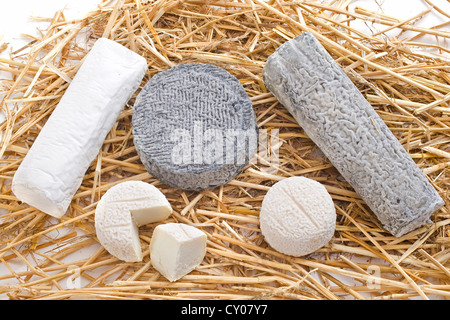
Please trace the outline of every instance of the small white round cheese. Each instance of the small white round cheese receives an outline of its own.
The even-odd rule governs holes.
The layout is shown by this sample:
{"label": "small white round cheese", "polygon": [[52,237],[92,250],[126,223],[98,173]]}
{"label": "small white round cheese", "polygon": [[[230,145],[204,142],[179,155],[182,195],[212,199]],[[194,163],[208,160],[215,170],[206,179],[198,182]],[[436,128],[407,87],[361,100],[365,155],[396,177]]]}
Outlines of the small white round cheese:
{"label": "small white round cheese", "polygon": [[323,185],[316,181],[305,177],[289,177],[278,182],[271,187],[264,198],[260,214],[260,228],[266,240],[272,248],[282,253],[294,256],[302,256],[313,252],[327,244],[330,240],[334,233],[336,224],[336,211],[331,197]]}
{"label": "small white round cheese", "polygon": [[172,212],[172,207],[162,192],[152,185],[141,181],[126,181],[118,184],[109,189],[102,197],[98,203],[95,213],[95,226],[98,240],[109,253],[118,258],[127,262],[132,262],[141,261],[143,257],[139,238],[138,227],[146,224],[160,221],[166,219]]}

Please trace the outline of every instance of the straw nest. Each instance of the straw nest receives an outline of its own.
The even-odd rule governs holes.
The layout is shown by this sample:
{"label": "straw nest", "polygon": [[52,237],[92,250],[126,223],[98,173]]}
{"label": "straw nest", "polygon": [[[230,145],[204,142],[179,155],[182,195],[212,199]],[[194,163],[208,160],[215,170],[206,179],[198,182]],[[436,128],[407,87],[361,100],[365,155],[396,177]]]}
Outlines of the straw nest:
{"label": "straw nest", "polygon": [[[334,1],[330,6],[318,2],[245,0],[236,2],[212,0],[165,1],[120,0],[112,6],[107,0],[81,20],[69,21],[58,11],[40,37],[31,37],[29,45],[12,52],[9,59],[1,58],[0,69],[11,73],[13,80],[2,80],[0,90],[5,96],[1,105],[7,116],[1,127],[0,162],[1,195],[0,238],[0,294],[9,299],[289,299],[445,299],[450,296],[450,214],[449,210],[450,120],[450,64],[446,59],[415,52],[422,44],[415,39],[423,35],[431,35],[448,42],[450,33],[437,28],[416,27],[415,22],[432,10],[450,18],[447,13],[428,0],[429,10],[411,20],[404,21],[360,8],[349,12],[348,1]],[[248,166],[233,180],[220,188],[199,192],[186,192],[163,185],[146,172],[133,147],[131,125],[133,97],[120,115],[72,202],[68,214],[57,220],[17,200],[9,188],[15,171],[78,69],[86,52],[99,37],[108,37],[144,56],[148,61],[149,68],[143,84],[156,73],[181,63],[196,62],[211,63],[226,69],[240,80],[252,100],[260,129],[278,130],[278,164],[275,170],[261,160]],[[267,90],[262,80],[261,71],[268,56],[284,42],[307,30],[312,30],[373,106],[438,191],[447,204],[432,216],[432,223],[397,239],[385,231],[364,203],[308,138],[298,124]],[[154,184],[166,195],[175,211],[166,222],[181,222],[194,225],[207,233],[207,252],[203,263],[195,270],[176,282],[170,283],[153,268],[149,261],[148,245],[156,223],[141,227],[140,234],[144,250],[144,260],[140,263],[125,263],[114,258],[98,244],[94,227],[95,204],[109,187],[124,180],[142,180]],[[296,258],[280,254],[268,246],[260,232],[258,215],[264,195],[276,181],[292,175],[302,175],[322,182],[331,194],[338,214],[336,233],[327,246],[308,256]],[[365,34],[352,28],[349,21],[359,20],[369,25],[375,21],[386,28],[377,34]],[[416,36],[401,40],[385,36],[388,30],[413,31]],[[436,43],[435,48],[449,54],[449,49]]]}

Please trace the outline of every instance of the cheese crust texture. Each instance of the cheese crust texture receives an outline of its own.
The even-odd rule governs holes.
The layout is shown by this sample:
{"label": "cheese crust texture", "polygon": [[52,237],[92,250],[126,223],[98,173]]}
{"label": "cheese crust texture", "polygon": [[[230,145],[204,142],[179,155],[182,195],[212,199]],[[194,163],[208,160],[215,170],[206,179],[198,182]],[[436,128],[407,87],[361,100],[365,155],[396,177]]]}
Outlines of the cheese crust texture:
{"label": "cheese crust texture", "polygon": [[224,69],[210,64],[192,63],[194,64],[182,64],[154,75],[141,91],[135,103],[133,113],[133,129],[134,143],[141,160],[147,171],[162,182],[170,186],[186,190],[203,190],[223,185],[237,175],[256,153],[258,138],[256,119],[251,101],[239,81]]}
{"label": "cheese crust texture", "polygon": [[192,226],[182,223],[169,223],[158,225],[154,230],[150,244],[150,248],[151,262],[154,268],[160,272],[167,279],[172,282],[179,279],[193,270],[200,265],[203,260],[206,253],[206,234],[200,230]]}
{"label": "cheese crust texture", "polygon": [[353,83],[312,34],[306,32],[279,47],[276,52],[269,57],[263,71],[263,78],[267,87],[296,119],[305,132],[322,151],[335,167],[367,204],[387,231],[398,237],[423,225],[428,221],[432,213],[439,209],[444,203],[440,196],[383,121]]}
{"label": "cheese crust texture", "polygon": [[75,193],[81,184],[84,174],[97,155],[106,137],[124,106],[138,88],[147,68],[146,59],[119,44],[105,38],[97,40],[52,114],[49,118],[19,167],[13,179],[12,190],[18,199],[50,215],[59,218],[64,215]]}
{"label": "cheese crust texture", "polygon": [[261,231],[268,243],[276,250],[282,253],[294,256],[302,256],[312,253],[327,244],[334,234],[336,225],[336,211],[331,197],[323,185],[316,181],[305,177],[290,177],[282,180],[273,185],[265,195],[260,213],[260,225]]}
{"label": "cheese crust texture", "polygon": [[162,192],[152,185],[141,181],[126,181],[118,184],[110,188],[102,197],[97,205],[95,213],[95,227],[98,240],[107,251],[114,256],[124,261],[129,262],[141,261],[143,257],[139,237],[139,232],[138,228],[143,225],[161,221],[169,217],[172,212],[172,207]]}

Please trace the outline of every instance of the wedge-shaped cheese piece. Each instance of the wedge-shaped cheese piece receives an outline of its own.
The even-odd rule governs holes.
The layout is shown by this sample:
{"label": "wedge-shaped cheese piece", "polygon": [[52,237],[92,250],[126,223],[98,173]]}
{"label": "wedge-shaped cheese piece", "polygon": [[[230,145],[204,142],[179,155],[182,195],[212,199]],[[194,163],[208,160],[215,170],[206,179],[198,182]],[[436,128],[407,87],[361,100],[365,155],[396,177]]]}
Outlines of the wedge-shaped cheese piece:
{"label": "wedge-shaped cheese piece", "polygon": [[302,256],[313,252],[327,244],[330,240],[335,232],[336,220],[336,211],[331,197],[323,185],[316,181],[305,177],[289,177],[278,182],[271,187],[264,198],[260,214],[260,223],[261,231],[268,243],[276,250],[282,253],[294,256]]}
{"label": "wedge-shaped cheese piece", "polygon": [[386,230],[398,237],[421,226],[428,221],[432,213],[444,205],[443,200],[387,126],[353,83],[312,34],[307,32],[287,42],[277,49],[268,59],[263,71],[263,79],[269,89],[294,117],[307,134],[372,210]]}
{"label": "wedge-shaped cheese piece", "polygon": [[133,114],[133,132],[134,144],[142,162],[150,174],[164,183],[173,187],[188,190],[197,190],[210,189],[223,185],[237,175],[256,153],[258,138],[256,118],[251,101],[239,80],[224,69],[210,64],[191,63],[178,65],[153,76],[140,92],[134,105]]}
{"label": "wedge-shaped cheese piece", "polygon": [[164,220],[173,212],[170,204],[162,192],[151,184],[140,181],[126,181],[118,184],[109,189],[102,197],[97,205],[95,213],[95,226],[98,240],[109,253],[122,260],[128,262],[132,262],[141,261],[143,257],[139,237],[139,232],[138,227],[147,224]]}
{"label": "wedge-shaped cheese piece", "polygon": [[138,87],[147,69],[147,64],[144,58],[119,44],[104,38],[97,40],[52,114],[49,118],[18,169],[13,179],[12,190],[18,199],[48,214],[58,218],[64,215],[75,193],[81,184],[84,174],[97,155],[106,137],[124,106]]}
{"label": "wedge-shaped cheese piece", "polygon": [[158,225],[154,230],[150,244],[151,262],[154,268],[160,272],[167,279],[172,282],[179,279],[193,270],[202,262],[206,253],[206,236],[204,232],[192,226],[181,223],[169,223]]}

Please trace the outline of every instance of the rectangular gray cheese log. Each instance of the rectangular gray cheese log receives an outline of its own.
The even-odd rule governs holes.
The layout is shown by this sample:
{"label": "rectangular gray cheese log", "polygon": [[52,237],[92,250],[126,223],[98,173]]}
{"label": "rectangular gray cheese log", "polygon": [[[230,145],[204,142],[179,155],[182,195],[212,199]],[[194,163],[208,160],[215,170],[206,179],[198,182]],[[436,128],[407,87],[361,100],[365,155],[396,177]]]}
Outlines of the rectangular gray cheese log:
{"label": "rectangular gray cheese log", "polygon": [[85,173],[91,163],[97,155],[106,137],[124,106],[138,88],[147,68],[146,59],[114,41],[103,38],[97,40],[57,106],[49,118],[13,177],[12,190],[18,199],[50,215],[59,218],[64,215],[75,193],[81,184]]}
{"label": "rectangular gray cheese log", "polygon": [[308,135],[366,203],[377,217],[386,230],[398,237],[423,225],[428,221],[432,213],[439,209],[445,203],[400,143],[357,88],[319,42],[309,31],[281,45],[268,59],[263,71],[263,78],[267,87],[293,116]]}

